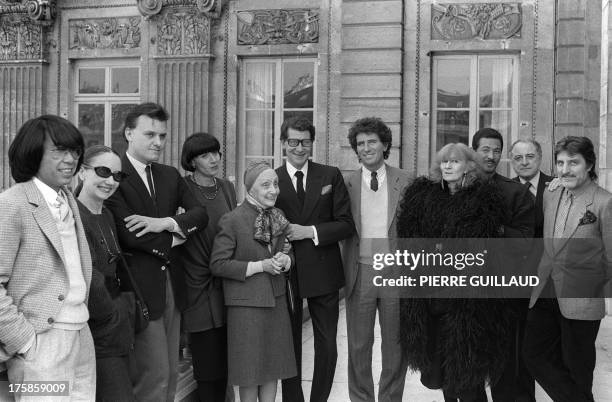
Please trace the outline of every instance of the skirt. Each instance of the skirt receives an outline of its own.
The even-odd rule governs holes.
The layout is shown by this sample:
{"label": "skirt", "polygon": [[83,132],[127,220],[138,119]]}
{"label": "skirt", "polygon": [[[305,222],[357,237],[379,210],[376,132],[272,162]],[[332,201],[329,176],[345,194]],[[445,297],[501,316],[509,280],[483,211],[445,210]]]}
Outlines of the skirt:
{"label": "skirt", "polygon": [[227,315],[228,339],[228,382],[233,385],[244,386],[260,385],[272,381],[296,376],[297,372],[289,313],[286,301],[286,294],[275,297],[275,307],[254,307],[228,306]]}

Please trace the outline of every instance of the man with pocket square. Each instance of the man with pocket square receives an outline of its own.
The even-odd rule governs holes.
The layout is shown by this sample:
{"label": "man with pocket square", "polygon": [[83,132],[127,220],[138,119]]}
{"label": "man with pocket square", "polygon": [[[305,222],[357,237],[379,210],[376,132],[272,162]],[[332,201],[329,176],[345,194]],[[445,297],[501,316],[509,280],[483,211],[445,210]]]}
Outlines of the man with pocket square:
{"label": "man with pocket square", "polygon": [[595,343],[601,320],[605,314],[605,306],[603,290],[612,277],[612,194],[597,185],[596,156],[592,142],[586,137],[567,136],[555,144],[555,164],[560,184],[555,190],[544,192],[544,252],[538,270],[539,283],[532,293],[527,320],[523,350],[526,365],[536,380],[554,401],[593,401],[592,386],[596,357]]}
{"label": "man with pocket square", "polygon": [[341,172],[338,168],[309,161],[315,137],[315,129],[310,120],[302,117],[293,117],[284,121],[281,128],[281,141],[288,160],[284,165],[276,169],[279,179],[280,194],[275,205],[284,212],[290,223],[287,237],[292,242],[297,266],[290,274],[295,308],[292,317],[293,337],[299,376],[282,381],[283,402],[304,401],[301,385],[302,299],[307,299],[309,311],[313,324],[315,361],[310,401],[327,401],[333,382],[337,358],[336,336],[339,313],[339,289],[344,286],[344,274],[338,242],[352,235],[354,226],[350,210],[350,201]]}

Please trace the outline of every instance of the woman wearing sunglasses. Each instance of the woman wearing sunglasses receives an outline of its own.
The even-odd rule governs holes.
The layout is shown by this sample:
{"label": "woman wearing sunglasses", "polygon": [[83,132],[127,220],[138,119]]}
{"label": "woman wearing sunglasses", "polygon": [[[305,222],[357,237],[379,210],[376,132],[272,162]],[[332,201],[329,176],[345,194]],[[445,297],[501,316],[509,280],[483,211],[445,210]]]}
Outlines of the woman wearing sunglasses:
{"label": "woman wearing sunglasses", "polygon": [[78,173],[79,185],[76,191],[81,216],[92,256],[93,270],[88,307],[90,315],[89,324],[93,336],[96,355],[96,401],[134,401],[128,367],[127,357],[134,340],[134,331],[130,318],[133,311],[134,302],[120,297],[119,281],[117,275],[117,266],[120,251],[113,217],[110,211],[103,206],[104,201],[114,193],[120,183],[127,175],[121,171],[121,159],[111,148],[101,145],[95,145],[86,150],[83,157],[83,163]]}
{"label": "woman wearing sunglasses", "polygon": [[209,217],[209,223],[205,229],[188,238],[187,242],[183,245],[183,260],[186,283],[187,307],[183,313],[182,327],[189,335],[193,366],[193,374],[198,386],[198,394],[201,401],[224,402],[227,398],[233,400],[231,393],[226,396],[227,384],[227,329],[221,278],[212,277],[209,264],[213,241],[218,230],[217,223],[220,217],[236,207],[236,197],[233,185],[228,181],[217,177],[220,171],[221,157],[219,141],[213,136],[205,133],[195,133],[187,138],[183,146],[181,158],[182,167],[193,174],[186,176],[185,181],[200,203],[205,206]]}

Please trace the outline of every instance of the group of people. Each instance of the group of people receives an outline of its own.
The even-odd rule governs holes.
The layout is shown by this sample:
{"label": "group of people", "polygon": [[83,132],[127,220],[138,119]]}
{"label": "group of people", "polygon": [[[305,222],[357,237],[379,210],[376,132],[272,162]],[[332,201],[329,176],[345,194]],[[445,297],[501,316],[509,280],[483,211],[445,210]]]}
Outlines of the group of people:
{"label": "group of people", "polygon": [[[490,385],[493,401],[535,401],[535,379],[555,401],[592,401],[592,381],[595,362],[595,339],[605,311],[602,297],[565,299],[559,296],[569,280],[579,277],[583,286],[601,289],[612,275],[612,195],[596,184],[594,145],[585,137],[566,137],[555,145],[556,180],[541,172],[542,149],[534,140],[518,140],[510,147],[511,162],[518,176],[511,180],[495,172],[503,151],[503,137],[491,127],[475,132],[471,145],[447,144],[436,154],[428,177],[417,178],[387,163],[392,143],[392,131],[378,118],[360,118],[349,129],[348,140],[362,167],[344,178],[338,168],[311,162],[316,129],[308,119],[293,116],[282,123],[281,142],[287,161],[275,170],[267,161],[251,161],[244,171],[245,200],[238,200],[232,183],[220,177],[221,143],[212,134],[194,133],[182,144],[181,165],[188,174],[182,178],[176,168],[157,163],[168,136],[168,114],[161,105],[146,103],[135,106],[126,117],[124,135],[129,147],[123,157],[101,144],[85,149],[82,135],[68,120],[46,114],[23,124],[8,150],[11,174],[17,184],[0,194],[0,360],[10,383],[68,381],[70,393],[64,400],[135,401],[173,401],[176,390],[181,329],[188,334],[199,400],[221,402],[234,399],[233,386],[238,386],[241,401],[273,402],[281,379],[283,402],[304,402],[301,371],[303,303],[306,299],[314,331],[314,367],[310,401],[326,401],[330,395],[336,367],[340,288],[345,290],[348,343],[348,384],[350,401],[402,401],[407,368],[419,370],[425,387],[442,390],[445,401],[486,401],[485,385]],[[530,301],[515,299],[428,299],[392,297],[367,284],[376,247],[372,239],[386,239],[389,248],[395,238],[526,238],[525,258],[539,261],[540,283]],[[382,370],[376,399],[371,366],[376,314],[381,327]],[[542,249],[529,249],[531,237],[593,239],[578,249],[565,242],[546,242]],[[16,392],[15,400],[40,400],[35,396]],[[70,190],[75,175],[79,185]]]}

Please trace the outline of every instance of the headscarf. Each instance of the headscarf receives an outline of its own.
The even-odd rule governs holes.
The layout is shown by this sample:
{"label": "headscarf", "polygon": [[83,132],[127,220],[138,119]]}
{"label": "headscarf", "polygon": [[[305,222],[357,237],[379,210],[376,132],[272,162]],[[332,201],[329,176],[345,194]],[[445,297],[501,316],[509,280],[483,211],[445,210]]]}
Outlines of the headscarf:
{"label": "headscarf", "polygon": [[246,201],[254,207],[258,213],[254,223],[254,239],[255,239],[267,245],[269,245],[274,237],[277,237],[283,234],[289,223],[283,214],[281,210],[275,207],[266,207],[248,193],[256,180],[263,171],[273,168],[267,162],[263,161],[251,162],[247,168],[244,175],[244,182],[247,190]]}

